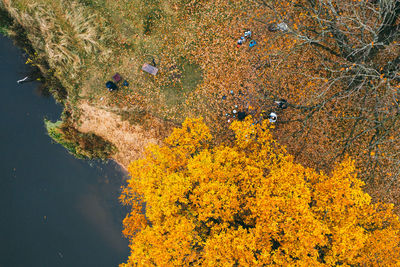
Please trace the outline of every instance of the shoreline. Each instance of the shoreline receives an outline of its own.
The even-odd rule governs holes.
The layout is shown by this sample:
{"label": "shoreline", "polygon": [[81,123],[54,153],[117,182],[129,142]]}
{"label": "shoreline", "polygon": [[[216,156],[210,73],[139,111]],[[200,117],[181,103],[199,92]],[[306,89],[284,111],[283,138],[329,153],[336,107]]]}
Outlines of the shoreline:
{"label": "shoreline", "polygon": [[[130,162],[141,157],[146,146],[150,144],[160,144],[165,135],[159,133],[167,128],[158,119],[148,116],[154,129],[145,129],[141,124],[132,124],[126,120],[122,120],[121,116],[110,111],[106,111],[111,107],[105,106],[93,105],[86,100],[75,102],[69,97],[61,98],[59,97],[69,90],[63,86],[56,76],[52,76],[53,71],[50,66],[45,57],[38,60],[34,45],[27,36],[27,31],[10,12],[4,5],[0,7],[11,17],[10,25],[8,37],[13,41],[15,45],[23,49],[29,55],[28,63],[34,68],[39,69],[41,74],[44,78],[42,82],[46,88],[51,86],[56,88],[49,90],[55,101],[61,104],[63,108],[63,114],[71,113],[73,117],[77,113],[78,119],[72,119],[72,125],[75,129],[84,134],[92,133],[100,137],[116,146],[117,152],[108,157],[117,163],[126,173]],[[61,121],[65,120],[62,114]]]}
{"label": "shoreline", "polygon": [[51,96],[43,96],[38,90],[42,84],[35,82],[20,85],[16,83],[23,73],[30,70],[30,66],[25,65],[26,57],[23,51],[8,37],[0,35],[1,42],[3,90],[2,111],[3,138],[1,144],[3,155],[8,157],[1,163],[2,177],[2,196],[7,206],[2,210],[6,220],[2,220],[3,255],[0,261],[2,266],[57,266],[61,264],[67,266],[84,266],[90,260],[94,266],[117,266],[128,258],[129,252],[128,242],[121,234],[123,220],[127,213],[127,207],[122,206],[119,200],[122,186],[126,185],[126,171],[114,161],[86,160],[76,159],[62,147],[52,141],[46,133],[43,120],[44,116],[53,121],[59,118],[63,106],[57,105]]}

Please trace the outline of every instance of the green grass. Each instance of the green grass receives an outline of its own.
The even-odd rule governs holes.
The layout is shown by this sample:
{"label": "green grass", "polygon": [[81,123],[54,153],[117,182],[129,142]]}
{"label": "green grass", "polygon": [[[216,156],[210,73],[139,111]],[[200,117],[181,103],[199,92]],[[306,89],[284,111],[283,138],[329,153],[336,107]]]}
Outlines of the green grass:
{"label": "green grass", "polygon": [[46,119],[45,118],[44,122],[49,136],[57,143],[61,144],[65,148],[73,155],[77,158],[84,159],[90,159],[99,158],[104,160],[110,157],[116,150],[115,146],[108,142],[102,138],[92,133],[81,133],[74,128],[69,122],[69,120],[52,122]]}
{"label": "green grass", "polygon": [[195,64],[191,63],[183,58],[181,58],[180,65],[179,65],[181,69],[182,73],[182,77],[181,81],[183,90],[186,92],[192,91],[194,89],[201,83],[203,79],[202,76],[203,75],[200,66],[199,66]]}
{"label": "green grass", "polygon": [[45,127],[49,136],[57,143],[61,145],[77,158],[83,159],[87,157],[77,152],[78,150],[78,145],[74,142],[72,142],[65,140],[65,136],[61,131],[60,129],[62,125],[62,121],[51,122],[50,120],[44,119]]}
{"label": "green grass", "polygon": [[162,91],[166,97],[166,103],[167,107],[172,108],[177,106],[179,107],[177,117],[183,120],[185,116],[185,102],[188,95],[191,92],[202,82],[202,70],[198,65],[191,63],[182,57],[178,61],[177,70],[177,74],[179,77],[176,82],[172,81],[166,86],[162,87]]}

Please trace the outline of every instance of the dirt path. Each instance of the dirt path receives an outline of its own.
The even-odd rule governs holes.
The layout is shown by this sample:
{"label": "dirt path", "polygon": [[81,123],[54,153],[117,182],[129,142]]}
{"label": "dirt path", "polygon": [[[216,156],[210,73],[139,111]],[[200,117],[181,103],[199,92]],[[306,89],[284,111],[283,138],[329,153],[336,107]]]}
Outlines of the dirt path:
{"label": "dirt path", "polygon": [[151,143],[156,144],[161,144],[162,137],[161,139],[157,130],[151,130],[145,129],[141,126],[138,125],[134,126],[126,121],[122,121],[118,115],[100,108],[89,105],[87,102],[83,102],[79,105],[80,111],[81,109],[80,123],[78,130],[85,133],[88,132],[92,132],[113,143],[117,147],[118,151],[113,157],[114,159],[126,169],[131,161],[135,160],[141,157],[146,146]]}

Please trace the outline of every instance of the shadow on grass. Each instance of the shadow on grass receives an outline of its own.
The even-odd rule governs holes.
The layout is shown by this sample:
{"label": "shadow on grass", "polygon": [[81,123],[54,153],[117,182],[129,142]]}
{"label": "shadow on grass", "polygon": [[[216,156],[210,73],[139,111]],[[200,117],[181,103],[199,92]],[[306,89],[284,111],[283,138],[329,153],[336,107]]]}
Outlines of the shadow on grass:
{"label": "shadow on grass", "polygon": [[7,12],[7,11],[2,8],[1,3],[0,4],[0,34],[7,35],[8,35],[8,31],[9,29],[12,25],[12,19]]}

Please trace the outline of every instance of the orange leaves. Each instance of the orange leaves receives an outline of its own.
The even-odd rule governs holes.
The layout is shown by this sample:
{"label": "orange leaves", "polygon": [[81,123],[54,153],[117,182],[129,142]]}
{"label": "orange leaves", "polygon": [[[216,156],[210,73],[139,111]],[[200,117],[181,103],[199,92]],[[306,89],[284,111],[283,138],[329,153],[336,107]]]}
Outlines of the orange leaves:
{"label": "orange leaves", "polygon": [[124,228],[123,233],[125,237],[132,238],[136,233],[144,228],[147,224],[146,218],[145,218],[144,214],[141,213],[140,210],[134,210],[136,211],[131,211],[131,212],[123,221]]}
{"label": "orange leaves", "polygon": [[222,262],[224,266],[234,266],[235,262],[239,266],[258,266],[259,262],[252,251],[256,250],[257,244],[257,240],[254,234],[240,227],[236,230],[232,229],[225,229],[207,240],[205,245],[207,249],[204,254],[205,262],[210,266],[220,266]]}
{"label": "orange leaves", "polygon": [[[340,263],[346,265],[372,265],[377,262],[384,264],[398,262],[399,222],[388,205],[371,205],[371,198],[361,190],[363,183],[356,178],[354,163],[348,159],[337,166],[330,176],[298,165],[272,137],[267,123],[252,125],[250,120],[232,123],[231,128],[235,132],[236,142],[232,145],[211,146],[212,138],[208,129],[200,119],[188,120],[167,139],[165,147],[151,147],[146,158],[132,163],[129,170],[132,177],[121,198],[125,204],[132,204],[132,211],[124,221],[125,233],[131,240],[131,255],[126,266],[207,265],[218,265],[225,266],[237,264],[241,266],[285,265],[325,266]],[[146,224],[137,212],[132,192],[143,197],[146,207]],[[390,255],[390,259],[385,259],[383,255]]]}
{"label": "orange leaves", "polygon": [[188,119],[182,124],[182,128],[176,128],[173,132],[165,141],[171,148],[178,147],[186,153],[193,154],[197,149],[201,148],[203,149],[208,147],[208,144],[211,138],[210,130],[202,123],[202,119]]}

